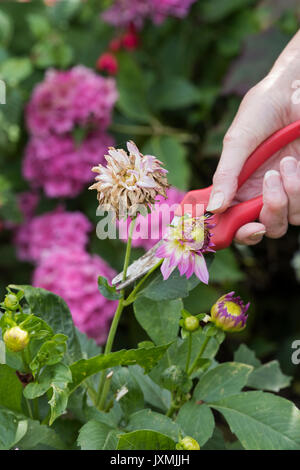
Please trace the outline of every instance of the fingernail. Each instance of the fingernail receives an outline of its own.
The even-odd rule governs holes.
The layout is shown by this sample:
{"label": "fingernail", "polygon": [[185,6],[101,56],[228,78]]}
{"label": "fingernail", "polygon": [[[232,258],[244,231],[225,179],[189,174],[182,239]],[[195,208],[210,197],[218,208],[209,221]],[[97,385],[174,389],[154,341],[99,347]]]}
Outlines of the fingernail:
{"label": "fingernail", "polygon": [[286,158],[282,161],[283,173],[288,176],[295,174],[297,168],[297,164],[296,160],[292,157],[288,158]]}
{"label": "fingernail", "polygon": [[218,191],[212,195],[208,205],[207,207],[207,211],[214,211],[222,207],[224,200],[224,196],[223,192],[219,191]]}
{"label": "fingernail", "polygon": [[268,188],[273,189],[278,189],[280,186],[280,177],[279,173],[275,170],[270,170],[266,172],[265,177],[265,181]]}
{"label": "fingernail", "polygon": [[265,235],[266,231],[262,230],[263,231],[259,231],[252,234],[249,238],[252,240],[256,241],[260,239]]}

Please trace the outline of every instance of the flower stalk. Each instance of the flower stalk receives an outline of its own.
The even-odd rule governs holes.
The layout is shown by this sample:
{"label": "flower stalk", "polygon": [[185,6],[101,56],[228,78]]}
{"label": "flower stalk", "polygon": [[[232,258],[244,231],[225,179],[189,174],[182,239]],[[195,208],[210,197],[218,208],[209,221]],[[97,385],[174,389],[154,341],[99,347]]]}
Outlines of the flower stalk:
{"label": "flower stalk", "polygon": [[[121,297],[119,300],[118,304],[110,329],[107,341],[104,352],[105,356],[111,352],[118,325],[125,305],[124,303],[125,291],[123,288],[121,291]],[[130,224],[128,240],[127,243],[124,263],[123,272],[123,282],[126,278],[128,265],[129,265],[131,250],[133,232],[135,225],[136,218],[133,218]],[[110,388],[105,386],[106,380],[106,369],[102,372],[96,404],[100,408],[98,409],[103,409],[109,389]]]}

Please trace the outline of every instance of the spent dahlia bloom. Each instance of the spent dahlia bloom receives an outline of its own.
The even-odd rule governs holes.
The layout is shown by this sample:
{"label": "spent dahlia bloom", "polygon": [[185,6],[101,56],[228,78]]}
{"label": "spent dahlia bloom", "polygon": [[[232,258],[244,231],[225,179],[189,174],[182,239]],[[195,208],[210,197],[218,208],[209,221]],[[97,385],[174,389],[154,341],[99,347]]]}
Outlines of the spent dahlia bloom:
{"label": "spent dahlia bloom", "polygon": [[250,305],[249,301],[246,305],[245,305],[239,296],[234,296],[234,291],[224,295],[218,299],[211,309],[211,321],[218,327],[224,331],[233,332],[237,332],[243,330],[246,326],[246,322],[248,317],[246,313]]}
{"label": "spent dahlia bloom", "polygon": [[92,230],[92,225],[82,212],[66,212],[63,208],[59,208],[51,212],[33,218],[17,229],[14,241],[16,245],[19,259],[29,261],[38,262],[42,257],[47,255],[50,250],[60,248],[71,250],[84,249],[88,242],[88,233]]}
{"label": "spent dahlia bloom", "polygon": [[64,136],[50,135],[43,137],[32,137],[27,146],[23,163],[23,176],[30,182],[33,187],[42,187],[48,197],[76,197],[80,192],[92,179],[91,167],[96,164],[104,160],[104,154],[108,146],[113,144],[113,140],[108,134],[100,132],[93,132],[87,136],[85,140],[78,146],[76,146],[71,136]]}
{"label": "spent dahlia bloom", "polygon": [[74,322],[78,329],[96,340],[99,344],[104,342],[106,338],[110,322],[114,314],[117,302],[108,300],[99,293],[97,281],[99,275],[103,276],[110,280],[117,274],[98,256],[89,254],[80,250],[54,250],[43,258],[34,272],[33,279],[33,285],[36,287],[42,287],[62,297],[69,306]]}
{"label": "spent dahlia bloom", "polygon": [[177,266],[181,275],[185,275],[189,279],[194,272],[200,280],[206,284],[208,283],[209,275],[205,260],[203,253],[210,252],[214,252],[213,247],[214,245],[211,240],[212,233],[210,231],[214,226],[206,217],[192,217],[187,214],[176,220],[175,225],[171,225],[164,238],[162,245],[156,250],[156,256],[160,258],[164,258],[161,269],[164,280],[168,278]]}
{"label": "spent dahlia bloom", "polygon": [[[173,219],[177,205],[179,205],[183,198],[185,193],[176,188],[170,187],[166,192],[167,197],[166,201],[162,196],[158,196],[151,212],[144,216],[138,214],[132,238],[132,245],[135,247],[142,247],[147,250],[153,247],[158,241],[162,239],[168,226]],[[127,241],[128,237],[128,231],[130,219],[119,221],[119,234],[122,241]]]}
{"label": "spent dahlia bloom", "polygon": [[149,206],[154,204],[157,196],[160,195],[166,198],[166,192],[168,185],[166,175],[167,171],[161,167],[162,163],[152,155],[145,155],[141,154],[136,145],[131,141],[127,143],[128,153],[121,149],[109,148],[108,153],[105,157],[107,163],[106,167],[100,164],[91,170],[99,174],[96,177],[96,183],[92,185],[89,189],[96,189],[98,193],[97,197],[99,202],[99,206],[104,206],[108,209],[114,210],[118,219],[123,216],[123,213],[128,211],[129,215],[135,215],[139,205]]}
{"label": "spent dahlia bloom", "polygon": [[43,135],[53,132],[59,134],[63,134],[72,130],[76,125],[81,126],[91,125],[92,124],[102,129],[106,129],[110,122],[112,109],[117,99],[117,92],[114,78],[105,78],[98,75],[93,71],[81,65],[66,71],[49,70],[46,74],[44,81],[37,85],[34,90],[30,101],[27,107],[27,125],[31,133],[35,135]]}

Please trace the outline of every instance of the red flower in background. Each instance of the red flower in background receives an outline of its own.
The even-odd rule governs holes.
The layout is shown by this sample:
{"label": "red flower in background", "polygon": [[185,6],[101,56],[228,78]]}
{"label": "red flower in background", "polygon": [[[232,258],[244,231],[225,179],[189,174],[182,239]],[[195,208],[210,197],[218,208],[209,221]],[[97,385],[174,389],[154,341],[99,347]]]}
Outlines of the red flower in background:
{"label": "red flower in background", "polygon": [[97,61],[96,65],[97,69],[101,71],[105,71],[109,74],[111,75],[115,75],[118,71],[118,62],[116,58],[113,54],[109,52],[104,52],[106,53],[101,54]]}
{"label": "red flower in background", "polygon": [[131,24],[128,29],[126,33],[124,35],[122,39],[122,46],[127,50],[134,50],[138,47],[139,43],[139,37],[135,27],[134,24]]}

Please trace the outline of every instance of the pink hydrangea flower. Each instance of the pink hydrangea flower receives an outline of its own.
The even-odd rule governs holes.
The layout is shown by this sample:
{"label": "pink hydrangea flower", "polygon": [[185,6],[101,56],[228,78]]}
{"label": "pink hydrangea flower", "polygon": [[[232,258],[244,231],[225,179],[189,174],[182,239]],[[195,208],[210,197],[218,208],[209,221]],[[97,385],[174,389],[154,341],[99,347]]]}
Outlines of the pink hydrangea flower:
{"label": "pink hydrangea flower", "polygon": [[165,20],[166,17],[171,16],[182,18],[186,16],[191,6],[196,0],[151,0],[153,7],[152,18],[155,23],[160,23]]}
{"label": "pink hydrangea flower", "polygon": [[164,260],[161,266],[161,270],[164,280],[168,278],[177,266],[181,275],[185,275],[189,279],[194,273],[203,283],[208,284],[209,275],[205,260],[203,253],[210,252],[214,252],[213,247],[214,245],[211,240],[211,230],[214,226],[206,217],[192,217],[187,214],[181,217],[178,217],[174,224],[170,226],[164,238],[162,245],[157,250],[155,255],[159,258],[163,258]]}
{"label": "pink hydrangea flower", "polygon": [[[167,196],[167,200],[161,196],[157,197],[154,207],[151,211],[151,213],[145,216],[138,215],[133,235],[132,244],[135,247],[142,247],[147,250],[151,248],[162,238],[168,226],[173,219],[176,207],[182,200],[184,196],[184,192],[172,187],[166,190]],[[120,237],[124,242],[127,241],[128,234],[128,230],[130,219],[119,221],[119,231]]]}
{"label": "pink hydrangea flower", "polygon": [[35,135],[43,135],[53,132],[59,134],[63,134],[71,131],[75,125],[84,126],[89,124],[93,124],[102,129],[106,129],[110,122],[112,109],[117,99],[117,92],[114,78],[105,78],[96,74],[95,72],[81,65],[66,71],[49,70],[46,74],[44,81],[37,85],[34,90],[30,101],[27,107],[27,126],[31,133]]}
{"label": "pink hydrangea flower", "polygon": [[104,276],[110,280],[117,274],[98,256],[89,254],[83,251],[77,250],[56,250],[49,253],[49,255],[44,257],[34,272],[33,281],[33,286],[44,288],[62,297],[66,302],[70,309],[74,322],[78,329],[94,339],[100,344],[105,342],[110,322],[114,314],[116,307],[116,301],[111,301],[102,296],[99,291],[97,281],[99,275]]}
{"label": "pink hydrangea flower", "polygon": [[61,206],[58,209],[33,218],[17,229],[15,237],[15,242],[19,259],[29,261],[37,262],[51,250],[59,248],[65,248],[69,250],[84,249],[88,242],[88,232],[92,230],[92,225],[82,212],[66,212]]}
{"label": "pink hydrangea flower", "polygon": [[141,28],[146,18],[150,18],[156,23],[161,23],[168,16],[173,16],[181,18],[187,15],[190,7],[196,0],[116,0],[113,5],[102,14],[102,19],[111,24],[118,27],[123,26],[125,27],[133,23],[136,27]]}
{"label": "pink hydrangea flower", "polygon": [[27,192],[20,193],[18,196],[18,202],[19,208],[23,216],[25,221],[30,219],[34,216],[35,210],[39,202],[39,195],[37,192],[31,191],[25,191]]}
{"label": "pink hydrangea flower", "polygon": [[108,134],[100,132],[91,133],[77,148],[71,136],[64,136],[50,135],[43,137],[32,137],[28,143],[23,162],[23,176],[35,187],[42,187],[48,197],[76,197],[84,187],[88,183],[93,179],[91,169],[94,165],[104,161],[104,155],[108,146],[113,145],[113,140]]}

